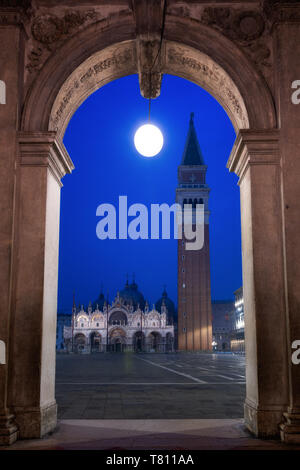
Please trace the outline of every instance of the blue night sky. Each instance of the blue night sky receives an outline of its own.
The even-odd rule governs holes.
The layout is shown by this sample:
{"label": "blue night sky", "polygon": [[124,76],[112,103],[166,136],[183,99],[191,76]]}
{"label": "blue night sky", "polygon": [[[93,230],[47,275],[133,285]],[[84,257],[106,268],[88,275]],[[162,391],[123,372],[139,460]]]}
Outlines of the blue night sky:
{"label": "blue night sky", "polygon": [[97,299],[102,283],[104,295],[109,294],[110,301],[123,287],[128,273],[130,282],[133,272],[140,290],[151,304],[160,297],[165,283],[169,297],[177,303],[177,240],[99,240],[96,235],[96,225],[100,219],[96,215],[97,206],[102,203],[111,203],[118,207],[118,195],[128,195],[128,204],[143,203],[149,208],[151,203],[174,203],[177,180],[177,168],[181,160],[189,123],[190,112],[194,111],[197,134],[205,161],[208,166],[207,181],[211,189],[210,198],[210,236],[212,299],[220,300],[233,298],[233,291],[242,285],[241,268],[240,211],[237,177],[225,168],[235,137],[234,129],[224,110],[212,96],[196,85],[178,77],[164,76],[160,97],[152,102],[152,122],[158,125],[163,132],[165,141],[163,149],[158,156],[149,159],[140,156],[135,149],[133,139],[136,129],[147,120],[148,102],[140,96],[137,75],[132,75],[108,84],[90,96],[80,107],[70,121],[64,139],[65,145],[75,165],[75,170],[64,178],[61,199],[61,210],[58,311],[70,312],[74,290],[76,302],[86,304]]}

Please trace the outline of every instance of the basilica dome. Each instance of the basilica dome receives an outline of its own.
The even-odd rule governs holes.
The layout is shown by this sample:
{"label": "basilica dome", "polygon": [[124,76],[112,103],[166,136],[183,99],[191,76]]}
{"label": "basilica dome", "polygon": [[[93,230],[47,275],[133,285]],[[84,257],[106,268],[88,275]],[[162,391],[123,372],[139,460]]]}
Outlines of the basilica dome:
{"label": "basilica dome", "polygon": [[155,307],[157,311],[161,312],[161,309],[163,302],[167,309],[168,318],[174,320],[174,318],[176,315],[176,310],[174,302],[168,297],[165,287],[164,290],[162,294],[162,297],[155,303]]}
{"label": "basilica dome", "polygon": [[105,298],[103,292],[101,291],[97,299],[93,302],[92,306],[93,310],[96,310],[97,306],[100,311],[103,311],[104,304],[105,302]]}
{"label": "basilica dome", "polygon": [[135,309],[139,306],[143,310],[145,306],[145,300],[143,295],[138,289],[138,285],[137,285],[134,280],[131,284],[129,284],[127,279],[124,289],[122,289],[119,293],[120,298],[121,298],[126,305],[130,305],[132,304]]}

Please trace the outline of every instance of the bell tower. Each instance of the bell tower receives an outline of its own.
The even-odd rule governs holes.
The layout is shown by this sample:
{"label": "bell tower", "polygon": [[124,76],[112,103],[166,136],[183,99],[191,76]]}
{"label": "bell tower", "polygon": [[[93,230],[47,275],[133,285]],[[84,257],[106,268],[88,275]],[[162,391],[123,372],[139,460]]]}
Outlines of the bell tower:
{"label": "bell tower", "polygon": [[180,204],[184,210],[184,204],[191,204],[194,210],[197,204],[204,204],[204,243],[202,248],[198,250],[187,250],[186,245],[186,240],[183,233],[182,239],[178,239],[178,349],[191,351],[212,350],[212,325],[211,302],[210,269],[209,244],[209,214],[208,205],[210,189],[206,183],[206,172],[207,168],[198,141],[194,124],[194,113],[191,114],[188,133],[181,163],[178,169],[178,185],[176,191],[176,202]]}

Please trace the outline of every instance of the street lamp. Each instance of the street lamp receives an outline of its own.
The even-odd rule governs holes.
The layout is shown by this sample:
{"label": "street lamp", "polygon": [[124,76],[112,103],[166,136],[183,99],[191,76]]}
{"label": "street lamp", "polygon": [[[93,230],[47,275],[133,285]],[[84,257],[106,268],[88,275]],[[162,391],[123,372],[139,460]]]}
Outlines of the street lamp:
{"label": "street lamp", "polygon": [[152,124],[148,123],[141,126],[136,132],[134,138],[135,147],[140,154],[146,157],[153,157],[158,154],[161,150],[163,146],[164,139],[162,133],[158,127]]}

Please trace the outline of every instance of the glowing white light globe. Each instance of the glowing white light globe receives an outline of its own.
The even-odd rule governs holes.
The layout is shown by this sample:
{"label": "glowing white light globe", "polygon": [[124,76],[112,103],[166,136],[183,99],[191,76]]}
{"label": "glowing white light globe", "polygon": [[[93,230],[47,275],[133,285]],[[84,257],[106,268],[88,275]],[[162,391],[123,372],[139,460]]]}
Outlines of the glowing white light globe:
{"label": "glowing white light globe", "polygon": [[136,132],[134,138],[134,143],[137,150],[140,154],[146,157],[152,157],[158,154],[161,150],[163,146],[163,136],[159,128],[151,124],[145,124],[140,127]]}

